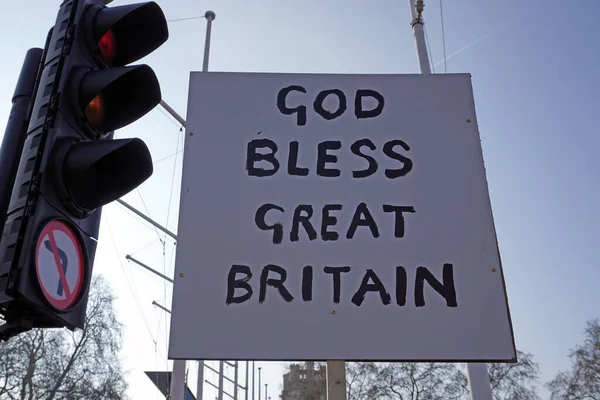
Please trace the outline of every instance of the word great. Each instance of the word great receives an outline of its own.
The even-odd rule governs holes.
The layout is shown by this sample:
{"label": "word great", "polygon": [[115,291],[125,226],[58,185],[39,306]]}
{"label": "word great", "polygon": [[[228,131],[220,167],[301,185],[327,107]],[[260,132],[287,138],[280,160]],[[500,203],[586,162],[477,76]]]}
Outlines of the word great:
{"label": "word great", "polygon": [[[447,307],[458,307],[457,301],[452,264],[446,263],[442,269],[442,283],[425,267],[419,266],[416,271],[413,289],[414,303],[417,307],[425,307],[425,281],[436,292],[444,298]],[[227,287],[226,304],[240,304],[250,300],[253,295],[253,289],[250,283],[253,275],[250,267],[245,265],[232,265],[227,277]],[[262,304],[266,299],[267,287],[273,288],[285,302],[290,303],[295,299],[286,286],[287,272],[281,266],[270,264],[262,268],[259,279],[259,288],[258,303]],[[374,293],[379,295],[379,299],[384,306],[392,303],[392,297],[381,280],[373,269],[367,269],[364,274],[359,286],[350,298],[351,302],[358,307],[362,305],[368,293]],[[351,273],[351,267],[347,266],[335,267],[327,266],[322,269],[325,274],[331,275],[333,286],[333,303],[340,303],[342,274]],[[406,269],[399,265],[396,269],[395,292],[395,303],[399,306],[406,306],[408,283]],[[313,266],[305,266],[302,271],[301,288],[302,301],[307,302],[313,301]],[[237,289],[244,293],[236,294]]]}
{"label": "word great", "polygon": [[[290,241],[295,242],[299,241],[300,225],[303,228],[311,241],[318,237],[312,221],[314,212],[312,205],[297,205],[291,218]],[[264,231],[273,230],[272,238],[273,244],[281,244],[284,233],[284,226],[280,221],[270,224],[266,222],[267,213],[271,212],[278,216],[286,211],[281,207],[270,202],[259,207],[255,215],[255,223],[258,228]],[[372,236],[377,239],[380,235],[379,228],[366,203],[362,202],[356,207],[350,223],[345,235],[347,239],[353,239],[358,227],[368,227]],[[339,233],[328,228],[337,226],[338,218],[331,212],[343,210],[343,204],[327,204],[322,207],[320,223],[320,233],[322,241],[334,241],[339,239]],[[405,222],[404,213],[414,213],[415,209],[411,206],[399,206],[386,204],[382,206],[383,213],[394,214],[395,223],[394,234],[397,239],[405,236]]]}

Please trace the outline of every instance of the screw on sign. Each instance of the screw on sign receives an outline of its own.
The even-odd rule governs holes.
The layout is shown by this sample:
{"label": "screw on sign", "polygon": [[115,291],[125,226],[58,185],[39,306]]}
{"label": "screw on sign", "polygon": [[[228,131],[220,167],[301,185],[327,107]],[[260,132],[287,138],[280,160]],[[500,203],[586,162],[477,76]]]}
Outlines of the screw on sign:
{"label": "screw on sign", "polygon": [[62,222],[55,220],[50,222],[44,227],[39,236],[36,248],[36,271],[39,285],[47,301],[55,308],[59,310],[65,310],[72,306],[80,296],[83,285],[84,273],[84,262],[82,248],[77,236],[69,226]]}

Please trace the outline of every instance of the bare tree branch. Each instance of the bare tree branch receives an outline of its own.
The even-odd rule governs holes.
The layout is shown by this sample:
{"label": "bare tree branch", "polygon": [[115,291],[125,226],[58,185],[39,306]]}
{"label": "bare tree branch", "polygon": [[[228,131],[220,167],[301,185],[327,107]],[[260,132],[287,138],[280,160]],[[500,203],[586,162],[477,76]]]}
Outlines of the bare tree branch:
{"label": "bare tree branch", "polygon": [[584,342],[569,354],[572,362],[571,368],[568,371],[560,372],[547,385],[553,395],[553,399],[562,400],[596,400],[600,399],[600,321],[596,319],[587,322],[585,332]]}
{"label": "bare tree branch", "polygon": [[41,399],[48,400],[71,400],[75,399],[98,400],[125,400],[127,387],[118,353],[121,347],[121,335],[122,325],[117,321],[113,306],[114,297],[105,280],[99,276],[92,280],[84,329],[71,332],[65,329],[34,329],[0,344],[0,398],[27,400]]}

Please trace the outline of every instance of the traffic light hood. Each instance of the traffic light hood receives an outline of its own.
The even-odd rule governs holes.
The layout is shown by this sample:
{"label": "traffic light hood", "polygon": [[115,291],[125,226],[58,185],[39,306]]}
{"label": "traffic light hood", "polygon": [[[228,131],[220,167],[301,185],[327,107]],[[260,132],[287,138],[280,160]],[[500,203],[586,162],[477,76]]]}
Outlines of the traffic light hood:
{"label": "traffic light hood", "polygon": [[56,178],[72,203],[81,210],[90,211],[107,204],[121,197],[137,187],[151,176],[153,172],[153,166],[150,152],[142,139],[134,138],[132,139],[98,140],[86,142],[80,142],[65,146],[58,153],[56,169]]}
{"label": "traffic light hood", "polygon": [[95,15],[93,34],[95,42],[105,62],[110,66],[123,66],[141,59],[163,44],[169,37],[166,19],[160,7],[154,1],[108,8],[104,7]]}
{"label": "traffic light hood", "polygon": [[102,134],[121,128],[139,119],[161,102],[161,92],[158,80],[152,69],[146,65],[140,65],[100,70],[94,70],[86,73],[81,80],[77,89],[79,96],[79,107],[85,118],[91,127]]}

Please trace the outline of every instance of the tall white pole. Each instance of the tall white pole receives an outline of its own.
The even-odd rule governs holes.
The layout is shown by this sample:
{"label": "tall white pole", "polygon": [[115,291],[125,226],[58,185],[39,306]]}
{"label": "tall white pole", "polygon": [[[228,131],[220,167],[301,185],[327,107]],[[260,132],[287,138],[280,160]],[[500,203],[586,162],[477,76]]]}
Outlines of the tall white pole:
{"label": "tall white pole", "polygon": [[170,395],[171,393],[170,400],[184,400],[185,384],[185,380],[186,360],[173,360],[173,370],[171,380]]}
{"label": "tall white pole", "polygon": [[205,14],[205,18],[207,19],[207,25],[205,41],[204,53],[203,66],[202,71],[207,73],[208,68],[210,48],[211,34],[212,26],[212,22],[216,17],[215,13],[211,11],[207,11]]}
{"label": "tall white pole", "polygon": [[204,362],[205,361],[202,360],[198,361],[198,367],[197,388],[197,392],[196,396],[197,400],[202,400],[203,398],[204,376]]}
{"label": "tall white pole", "polygon": [[245,400],[249,400],[249,390],[250,386],[249,385],[249,361],[246,361],[245,374]]}
{"label": "tall white pole", "polygon": [[[423,11],[424,7],[424,0],[409,0],[412,19],[411,24],[413,28],[421,74],[431,74],[431,67],[428,55],[427,46],[424,33]],[[471,400],[493,400],[493,396],[489,379],[487,364],[483,363],[467,363],[467,373],[470,391]]]}
{"label": "tall white pole", "polygon": [[261,367],[258,367],[258,400],[261,400]]}
{"label": "tall white pole", "polygon": [[411,26],[412,24],[413,29],[420,69],[421,74],[431,74],[431,67],[429,58],[427,48],[424,30],[424,23],[422,14],[423,12],[424,4],[423,0],[409,0],[412,19]]}
{"label": "tall white pole", "polygon": [[236,400],[238,400],[238,375],[239,369],[238,371],[239,365],[237,359],[234,363],[234,395],[233,399]]}
{"label": "tall white pole", "polygon": [[469,386],[471,400],[493,400],[493,395],[489,378],[487,363],[469,363],[467,366],[467,374]]}
{"label": "tall white pole", "polygon": [[[207,23],[205,45],[204,51],[203,66],[202,71],[207,73],[208,69],[209,59],[210,45],[212,22],[216,17],[215,13],[211,11],[207,11],[205,14],[205,18],[207,19]],[[197,389],[197,400],[203,400],[204,373],[204,360],[198,360],[198,366]],[[185,126],[185,121],[179,123]],[[222,386],[221,389],[222,392]],[[222,399],[222,393],[221,396]]]}
{"label": "tall white pole", "polygon": [[345,361],[335,360],[328,360],[326,364],[326,382],[327,400],[346,400],[346,378]]}
{"label": "tall white pole", "polygon": [[255,400],[255,361],[252,361],[252,400]]}
{"label": "tall white pole", "polygon": [[219,363],[219,371],[218,392],[218,400],[223,400],[224,382],[223,383],[224,377],[224,362],[222,359]]}

